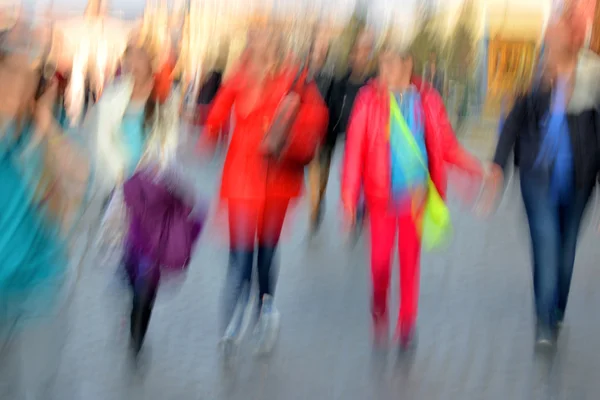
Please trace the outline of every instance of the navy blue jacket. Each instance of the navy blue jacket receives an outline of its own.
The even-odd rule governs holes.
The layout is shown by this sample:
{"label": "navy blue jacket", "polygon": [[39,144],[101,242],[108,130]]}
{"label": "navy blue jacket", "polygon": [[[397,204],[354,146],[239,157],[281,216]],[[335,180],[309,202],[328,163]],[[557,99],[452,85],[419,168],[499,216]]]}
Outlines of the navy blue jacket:
{"label": "navy blue jacket", "polygon": [[[549,112],[551,99],[551,91],[547,89],[540,89],[528,93],[517,98],[502,128],[494,157],[494,163],[505,169],[511,152],[515,150],[521,172],[531,171],[535,168],[541,168],[535,164],[543,138],[544,130],[541,123]],[[567,117],[574,161],[574,179],[577,189],[588,189],[594,185],[599,171],[600,161],[599,141],[598,134],[600,130],[600,117],[596,106],[590,106],[575,113],[569,112]],[[550,175],[551,167],[546,172]]]}

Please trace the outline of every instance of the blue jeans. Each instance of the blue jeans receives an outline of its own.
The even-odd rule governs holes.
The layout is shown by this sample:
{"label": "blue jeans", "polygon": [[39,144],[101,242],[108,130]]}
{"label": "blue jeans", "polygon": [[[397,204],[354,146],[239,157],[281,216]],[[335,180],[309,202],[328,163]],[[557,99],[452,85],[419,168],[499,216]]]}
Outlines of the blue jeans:
{"label": "blue jeans", "polygon": [[258,283],[258,312],[262,305],[262,300],[265,295],[273,296],[276,284],[275,257],[283,225],[287,211],[289,200],[285,199],[266,200],[266,202],[257,208],[254,203],[249,203],[242,201],[229,201],[229,222],[230,250],[229,265],[226,280],[223,299],[223,312],[222,331],[224,332],[231,320],[238,304],[248,304],[252,283],[253,267],[255,253],[257,260],[256,264]]}
{"label": "blue jeans", "polygon": [[529,225],[531,238],[533,261],[533,280],[536,315],[540,324],[553,329],[563,318],[567,303],[573,270],[578,235],[580,227],[580,223],[592,189],[584,190],[574,190],[570,195],[557,199],[551,195],[548,175],[531,171],[521,171],[521,189]]}

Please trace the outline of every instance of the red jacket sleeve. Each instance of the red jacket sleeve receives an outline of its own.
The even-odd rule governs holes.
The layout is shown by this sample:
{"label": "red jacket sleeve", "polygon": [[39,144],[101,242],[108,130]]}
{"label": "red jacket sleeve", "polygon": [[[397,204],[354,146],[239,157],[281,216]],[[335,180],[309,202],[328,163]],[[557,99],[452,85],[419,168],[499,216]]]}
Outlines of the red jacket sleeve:
{"label": "red jacket sleeve", "polygon": [[368,108],[366,99],[367,93],[362,90],[357,97],[353,107],[347,131],[341,182],[342,198],[343,205],[348,209],[356,209],[361,189],[362,176],[364,165],[365,153],[367,149],[366,143],[367,133]]}
{"label": "red jacket sleeve", "polygon": [[231,116],[231,112],[237,93],[237,88],[238,76],[234,76],[223,84],[217,93],[210,107],[206,120],[204,133],[201,137],[201,140],[216,142],[218,139],[223,127],[228,125]]}
{"label": "red jacket sleeve", "polygon": [[446,163],[454,166],[472,175],[481,176],[483,171],[481,164],[477,158],[473,156],[461,146],[456,137],[446,112],[441,96],[436,92],[432,90],[427,95],[430,108],[431,117],[435,125],[438,132],[437,137],[440,142],[439,144],[443,153],[443,158]]}
{"label": "red jacket sleeve", "polygon": [[307,85],[302,94],[300,107],[290,132],[286,148],[282,155],[284,159],[306,164],[313,159],[317,148],[321,141],[326,131],[328,120],[328,111],[326,106],[320,96],[315,84],[312,83]]}

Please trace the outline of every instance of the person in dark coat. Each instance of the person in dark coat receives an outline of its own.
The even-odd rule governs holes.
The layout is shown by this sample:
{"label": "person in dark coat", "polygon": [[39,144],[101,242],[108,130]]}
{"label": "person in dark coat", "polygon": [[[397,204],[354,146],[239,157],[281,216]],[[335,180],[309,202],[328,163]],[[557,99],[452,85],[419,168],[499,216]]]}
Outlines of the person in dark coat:
{"label": "person in dark coat", "polygon": [[218,71],[211,71],[206,78],[199,91],[197,99],[197,111],[195,123],[198,126],[204,126],[208,114],[209,108],[218,91],[221,86],[222,78],[222,73]]}
{"label": "person in dark coat", "polygon": [[[309,73],[308,79],[314,81],[324,102],[329,104],[331,94],[334,83],[333,74],[326,70],[325,66],[329,50],[329,43],[316,40],[311,51]],[[309,179],[310,193],[311,215],[312,228],[315,230],[320,221],[321,211],[320,203],[322,199],[324,187],[326,184],[327,175],[322,172],[322,153],[319,152],[309,167]]]}
{"label": "person in dark coat", "polygon": [[586,34],[574,23],[574,19],[568,12],[548,28],[545,41],[546,48],[544,76],[539,86],[518,97],[504,124],[496,150],[491,175],[495,187],[500,187],[510,154],[517,145],[521,190],[530,230],[533,258],[533,286],[537,324],[536,339],[537,346],[554,346],[565,316],[574,264],[578,236],[583,215],[598,177],[599,167],[597,127],[599,91],[598,59],[586,57],[580,50]]}
{"label": "person in dark coat", "polygon": [[[374,46],[374,39],[370,32],[364,31],[358,35],[350,55],[350,71],[341,79],[333,83],[328,96],[329,122],[327,132],[319,152],[319,169],[312,174],[316,177],[311,185],[311,225],[314,233],[319,227],[323,216],[323,202],[328,181],[332,156],[339,137],[345,134],[356,97],[361,88],[365,86],[372,76],[369,66]],[[362,217],[364,213],[359,210],[357,214],[358,220],[356,225],[358,234],[362,225]]]}

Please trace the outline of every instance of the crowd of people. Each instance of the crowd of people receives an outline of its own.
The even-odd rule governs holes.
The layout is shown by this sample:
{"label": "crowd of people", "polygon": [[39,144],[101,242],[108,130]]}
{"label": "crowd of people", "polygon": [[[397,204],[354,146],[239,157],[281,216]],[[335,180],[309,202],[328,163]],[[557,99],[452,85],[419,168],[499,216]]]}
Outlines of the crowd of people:
{"label": "crowd of people", "polygon": [[[279,31],[265,27],[251,31],[245,51],[228,77],[212,71],[200,92],[196,125],[201,130],[196,156],[205,157],[227,136],[228,142],[218,201],[228,210],[229,264],[223,295],[222,349],[229,358],[250,325],[257,329],[257,354],[269,354],[277,339],[280,318],[275,303],[277,250],[282,228],[291,206],[302,194],[306,169],[309,173],[310,219],[312,233],[317,232],[323,219],[323,204],[335,145],[344,138],[341,191],[342,209],[351,234],[358,236],[364,223],[370,226],[371,310],[374,342],[378,346],[388,343],[390,327],[388,301],[393,250],[396,239],[399,253],[401,302],[392,338],[405,351],[416,344],[421,248],[436,249],[447,240],[451,227],[445,200],[450,167],[484,188],[480,207],[488,213],[496,202],[510,154],[518,143],[521,187],[532,239],[533,273],[538,346],[554,346],[565,314],[580,223],[600,168],[596,121],[598,117],[596,92],[590,95],[595,63],[581,61],[583,41],[568,11],[548,29],[541,81],[517,99],[502,128],[494,160],[485,165],[459,145],[445,110],[435,67],[428,68],[424,80],[415,74],[411,48],[390,31],[379,49],[372,31],[361,30],[353,44],[347,74],[338,80],[324,67],[330,44],[316,40],[306,63],[301,64],[284,51],[283,39]],[[0,333],[4,339],[25,328],[29,316],[47,313],[55,305],[66,275],[73,234],[84,225],[99,238],[88,246],[100,248],[94,263],[119,262],[131,289],[131,346],[134,356],[141,351],[162,275],[186,269],[206,216],[206,206],[197,197],[194,182],[188,181],[177,156],[181,102],[178,92],[153,67],[153,53],[133,40],[124,54],[120,74],[91,106],[80,129],[65,132],[64,112],[56,109],[65,79],[43,79],[44,53],[33,51],[24,37],[5,33],[0,56],[0,172],[2,189],[0,223]]]}

